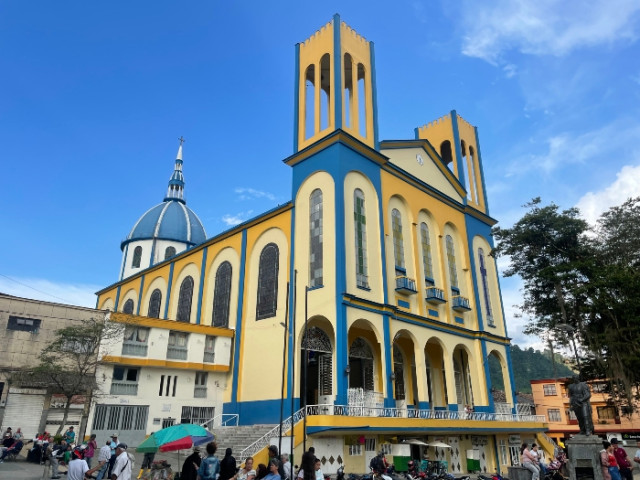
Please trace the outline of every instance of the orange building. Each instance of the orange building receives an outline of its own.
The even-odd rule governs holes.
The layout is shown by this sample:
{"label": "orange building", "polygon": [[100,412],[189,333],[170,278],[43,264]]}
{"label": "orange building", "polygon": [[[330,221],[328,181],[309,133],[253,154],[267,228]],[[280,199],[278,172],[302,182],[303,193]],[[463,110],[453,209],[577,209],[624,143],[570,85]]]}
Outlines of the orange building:
{"label": "orange building", "polygon": [[[531,380],[531,385],[536,414],[545,416],[548,423],[548,429],[547,434],[557,442],[564,441],[579,432],[578,422],[573,412],[570,408],[567,386],[568,378],[559,378],[557,379],[549,379]],[[589,382],[592,394],[591,398],[592,412],[595,434],[608,439],[615,437],[624,441],[626,445],[635,445],[635,441],[640,438],[640,414],[637,412],[630,415],[630,411],[623,407],[619,407],[611,403],[606,392],[607,383],[594,381]]]}

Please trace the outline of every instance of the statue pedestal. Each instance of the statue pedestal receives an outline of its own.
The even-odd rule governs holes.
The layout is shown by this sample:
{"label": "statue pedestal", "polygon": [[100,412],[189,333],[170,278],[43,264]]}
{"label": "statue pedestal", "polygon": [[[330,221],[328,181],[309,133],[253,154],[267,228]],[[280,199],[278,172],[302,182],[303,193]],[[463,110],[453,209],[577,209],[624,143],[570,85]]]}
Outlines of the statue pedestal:
{"label": "statue pedestal", "polygon": [[600,459],[600,452],[603,448],[601,439],[597,436],[576,435],[565,442],[568,458],[569,458],[567,466],[569,471],[570,480],[604,480],[603,477]]}

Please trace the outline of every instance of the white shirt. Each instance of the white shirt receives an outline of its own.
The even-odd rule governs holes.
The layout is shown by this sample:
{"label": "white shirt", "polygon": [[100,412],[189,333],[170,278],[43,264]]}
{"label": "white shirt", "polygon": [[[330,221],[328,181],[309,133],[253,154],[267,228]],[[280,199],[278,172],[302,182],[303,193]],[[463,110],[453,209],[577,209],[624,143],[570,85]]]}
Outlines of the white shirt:
{"label": "white shirt", "polygon": [[82,459],[76,459],[71,461],[70,461],[68,465],[67,480],[84,480],[84,475],[89,469],[86,461]]}
{"label": "white shirt", "polygon": [[109,445],[104,445],[100,450],[99,452],[98,459],[99,462],[103,462],[108,461],[111,457],[111,449]]}
{"label": "white shirt", "polygon": [[119,455],[117,457],[112,471],[112,475],[116,475],[117,480],[131,480],[131,475],[132,465],[130,460],[126,451],[124,451]]}
{"label": "white shirt", "polygon": [[636,459],[640,459],[640,447],[636,452],[634,456],[634,460]]}

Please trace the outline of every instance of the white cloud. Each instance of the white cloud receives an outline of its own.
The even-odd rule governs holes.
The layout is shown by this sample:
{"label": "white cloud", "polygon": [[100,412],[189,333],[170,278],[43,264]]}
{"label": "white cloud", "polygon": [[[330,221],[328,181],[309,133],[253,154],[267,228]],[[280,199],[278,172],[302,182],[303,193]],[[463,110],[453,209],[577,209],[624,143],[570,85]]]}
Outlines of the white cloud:
{"label": "white cloud", "polygon": [[510,277],[509,279],[501,278],[501,289],[507,332],[512,339],[512,344],[516,344],[522,348],[532,348],[540,350],[544,350],[544,345],[541,339],[536,336],[525,335],[522,332],[527,323],[530,321],[528,317],[522,315],[518,304],[522,303],[522,280],[518,277]]}
{"label": "white cloud", "polygon": [[58,283],[43,279],[0,276],[0,292],[10,295],[26,298],[40,300],[57,303],[63,303],[91,308],[95,308],[96,300],[95,292],[101,289],[104,286],[81,284]]}
{"label": "white cloud", "polygon": [[512,64],[508,64],[503,67],[503,68],[506,78],[510,78],[514,77],[517,73],[517,69],[516,65]]}
{"label": "white cloud", "polygon": [[239,224],[249,219],[253,213],[253,210],[249,210],[245,212],[240,212],[236,214],[226,214],[222,217],[222,221],[228,226],[234,226]]}
{"label": "white cloud", "polygon": [[258,190],[251,188],[247,188],[239,187],[234,189],[234,191],[238,196],[239,200],[245,200],[258,199],[265,198],[272,201],[276,201],[276,197],[273,193]]}
{"label": "white cloud", "polygon": [[591,224],[595,224],[600,215],[611,207],[619,205],[631,197],[640,196],[640,165],[632,166],[626,164],[617,174],[614,182],[600,190],[595,192],[588,192],[580,198],[576,205],[580,210],[584,218]]}
{"label": "white cloud", "polygon": [[465,35],[461,52],[466,55],[479,58],[496,65],[506,51],[513,49],[525,54],[562,56],[576,49],[587,46],[605,45],[623,40],[631,43],[637,39],[637,27],[640,14],[640,3],[636,0],[595,0],[578,4],[561,0],[498,0],[490,2],[468,2],[462,12]]}

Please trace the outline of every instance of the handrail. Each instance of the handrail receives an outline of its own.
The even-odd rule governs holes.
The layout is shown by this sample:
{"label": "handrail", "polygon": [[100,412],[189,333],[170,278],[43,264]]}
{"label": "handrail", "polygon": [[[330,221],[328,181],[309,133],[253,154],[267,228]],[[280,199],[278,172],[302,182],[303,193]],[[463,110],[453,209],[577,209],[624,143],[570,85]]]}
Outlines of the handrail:
{"label": "handrail", "polygon": [[[298,422],[304,418],[305,415],[305,406],[291,416],[267,432],[257,440],[245,448],[239,455],[240,462],[244,462],[248,457],[253,456],[269,444],[270,439],[280,433],[280,428],[282,428],[282,435],[293,428]],[[306,408],[310,408],[312,406],[307,406]]]}
{"label": "handrail", "polygon": [[[233,426],[238,426],[239,422],[239,414],[220,414],[215,416],[211,419],[205,422],[200,425],[208,429],[211,427],[207,427],[210,423],[212,428],[216,426],[228,426],[228,422],[229,423],[235,420],[235,425]],[[229,417],[229,419],[224,421],[222,420],[226,417]],[[219,423],[215,422],[219,419]]]}

